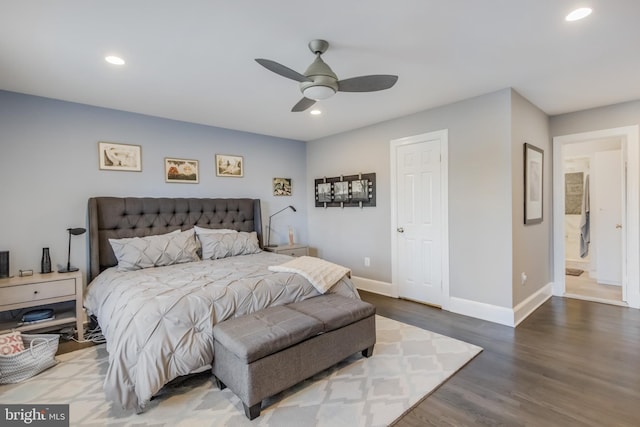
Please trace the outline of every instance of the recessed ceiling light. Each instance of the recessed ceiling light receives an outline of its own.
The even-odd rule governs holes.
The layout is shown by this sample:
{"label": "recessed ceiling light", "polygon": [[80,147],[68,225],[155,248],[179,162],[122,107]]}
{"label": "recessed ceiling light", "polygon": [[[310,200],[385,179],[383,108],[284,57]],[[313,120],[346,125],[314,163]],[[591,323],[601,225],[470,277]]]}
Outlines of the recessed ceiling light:
{"label": "recessed ceiling light", "polygon": [[576,21],[584,18],[588,16],[592,13],[592,9],[590,8],[579,8],[574,10],[566,16],[565,20],[568,21]]}
{"label": "recessed ceiling light", "polygon": [[322,111],[318,109],[314,109],[310,111],[310,114],[313,115],[321,115],[322,113]]}
{"label": "recessed ceiling light", "polygon": [[122,58],[115,56],[107,56],[106,55],[105,60],[111,64],[116,65],[123,65],[126,63],[125,62]]}

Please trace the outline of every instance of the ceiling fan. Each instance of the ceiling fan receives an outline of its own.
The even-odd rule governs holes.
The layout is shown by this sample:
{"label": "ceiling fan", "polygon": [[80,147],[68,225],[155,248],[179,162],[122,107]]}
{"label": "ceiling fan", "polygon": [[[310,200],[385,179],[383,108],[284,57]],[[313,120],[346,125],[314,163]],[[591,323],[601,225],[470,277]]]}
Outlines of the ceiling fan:
{"label": "ceiling fan", "polygon": [[338,92],[369,92],[390,89],[396,82],[399,76],[393,75],[369,75],[340,80],[327,64],[322,60],[321,55],[329,48],[329,43],[324,40],[312,40],[308,45],[311,52],[317,56],[303,75],[283,65],[271,60],[259,58],[255,60],[261,65],[273,72],[287,78],[300,82],[300,89],[304,97],[292,108],[291,112],[301,112],[309,108],[318,100],[326,99]]}

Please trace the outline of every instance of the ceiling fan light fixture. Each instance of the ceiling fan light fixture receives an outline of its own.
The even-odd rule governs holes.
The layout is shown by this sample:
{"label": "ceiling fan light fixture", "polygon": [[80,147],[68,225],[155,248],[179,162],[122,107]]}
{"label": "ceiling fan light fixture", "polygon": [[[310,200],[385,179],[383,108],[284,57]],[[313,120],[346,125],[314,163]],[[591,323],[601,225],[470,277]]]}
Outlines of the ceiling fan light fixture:
{"label": "ceiling fan light fixture", "polygon": [[584,18],[588,16],[592,13],[592,9],[584,7],[585,8],[579,8],[574,10],[565,17],[565,20],[570,22],[579,20]]}
{"label": "ceiling fan light fixture", "polygon": [[116,65],[124,65],[125,63],[124,59],[121,58],[117,56],[110,55],[105,57],[105,61],[111,64]]}
{"label": "ceiling fan light fixture", "polygon": [[315,86],[309,86],[303,90],[303,94],[306,98],[316,100],[323,100],[328,98],[334,95],[336,91],[332,88],[328,86],[319,85]]}

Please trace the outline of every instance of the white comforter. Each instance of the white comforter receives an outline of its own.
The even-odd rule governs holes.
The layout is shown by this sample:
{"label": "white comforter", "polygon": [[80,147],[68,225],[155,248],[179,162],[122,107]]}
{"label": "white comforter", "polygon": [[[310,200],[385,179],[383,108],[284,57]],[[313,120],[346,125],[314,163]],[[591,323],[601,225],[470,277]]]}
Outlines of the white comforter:
{"label": "white comforter", "polygon": [[[107,342],[109,365],[104,384],[104,388],[108,398],[124,408],[141,410],[164,385],[175,378],[205,369],[214,361],[212,326],[223,320],[253,312],[269,306],[286,304],[319,295],[318,291],[304,278],[297,274],[268,271],[269,266],[286,262],[291,257],[265,252],[255,254],[119,273],[114,267],[105,271],[89,285],[84,306],[97,317]],[[358,299],[358,294],[350,279],[344,277],[328,291]]]}

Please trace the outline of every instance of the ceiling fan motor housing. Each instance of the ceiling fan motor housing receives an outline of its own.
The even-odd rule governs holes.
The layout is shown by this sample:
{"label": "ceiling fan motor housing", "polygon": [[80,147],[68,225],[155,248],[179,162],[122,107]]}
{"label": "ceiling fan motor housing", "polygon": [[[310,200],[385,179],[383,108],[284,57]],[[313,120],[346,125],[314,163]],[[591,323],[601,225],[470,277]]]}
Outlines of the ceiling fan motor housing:
{"label": "ceiling fan motor housing", "polygon": [[304,75],[313,81],[305,81],[300,83],[300,90],[306,98],[318,100],[327,98],[338,92],[338,80],[336,75],[320,56],[320,52],[318,52],[315,59],[305,72]]}

